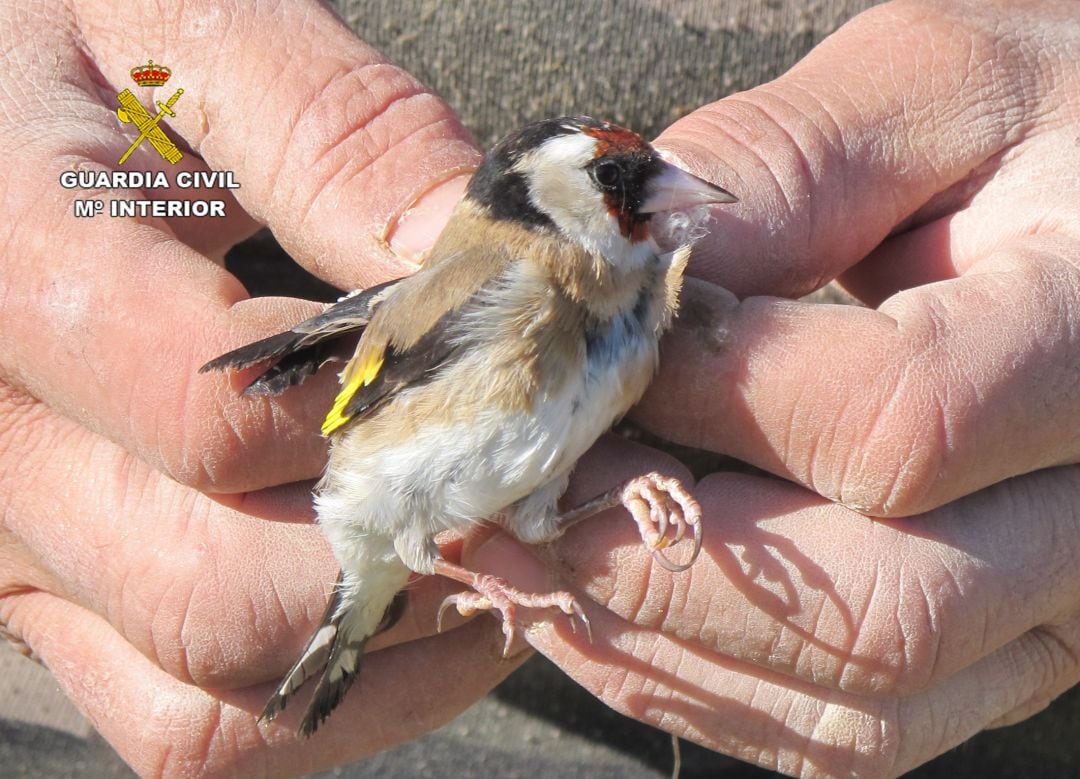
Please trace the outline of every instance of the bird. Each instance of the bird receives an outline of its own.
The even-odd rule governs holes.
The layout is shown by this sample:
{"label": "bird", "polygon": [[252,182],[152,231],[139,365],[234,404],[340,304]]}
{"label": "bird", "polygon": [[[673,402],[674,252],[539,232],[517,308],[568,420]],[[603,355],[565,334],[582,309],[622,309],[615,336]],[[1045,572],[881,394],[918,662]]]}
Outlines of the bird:
{"label": "bird", "polygon": [[565,116],[533,122],[501,139],[485,156],[418,272],[346,296],[290,330],[234,350],[203,365],[202,372],[268,366],[243,392],[271,396],[301,382],[340,353],[342,340],[359,334],[321,431],[330,441],[327,466],[313,493],[318,522],[341,567],[322,622],[266,704],[259,721],[273,720],[306,682],[318,677],[298,731],[310,737],[341,701],[359,673],[365,642],[400,617],[403,589],[413,574],[446,576],[470,588],[446,599],[437,619],[450,607],[465,615],[492,609],[501,613],[508,652],[518,622],[517,607],[558,609],[590,630],[588,616],[569,592],[523,593],[501,578],[471,571],[441,557],[435,535],[492,521],[528,545],[550,542],[575,523],[607,507],[626,505],[658,562],[680,571],[660,550],[693,532],[692,562],[701,546],[701,509],[682,483],[656,473],[639,476],[567,512],[558,509],[574,465],[587,449],[641,398],[658,365],[659,338],[674,318],[690,245],[662,252],[651,229],[654,214],[736,202],[735,195],[664,160],[652,145],[630,129],[586,116]]}

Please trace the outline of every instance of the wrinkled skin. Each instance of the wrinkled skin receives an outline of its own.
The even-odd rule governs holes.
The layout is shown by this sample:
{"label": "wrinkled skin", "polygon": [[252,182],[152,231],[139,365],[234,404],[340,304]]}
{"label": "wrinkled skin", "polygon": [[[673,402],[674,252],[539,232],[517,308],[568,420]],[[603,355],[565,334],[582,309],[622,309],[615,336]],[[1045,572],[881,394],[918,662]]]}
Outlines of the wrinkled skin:
{"label": "wrinkled skin", "polygon": [[[499,627],[487,619],[433,638],[433,612],[448,590],[435,580],[414,588],[411,613],[371,659],[362,684],[314,744],[297,742],[294,722],[258,729],[254,717],[318,620],[337,570],[310,513],[310,484],[324,466],[325,444],[316,431],[333,373],[275,401],[242,400],[228,377],[198,377],[196,369],[212,355],[286,326],[318,310],[314,303],[282,298],[253,300],[219,262],[224,250],[265,222],[303,265],[345,288],[408,273],[416,252],[432,240],[480,156],[449,108],[315,4],[177,4],[162,18],[159,5],[40,1],[0,8],[0,132],[4,138],[0,182],[4,271],[0,278],[0,540],[0,622],[51,669],[62,687],[124,758],[141,774],[296,773],[326,767],[424,733],[449,719],[504,678],[523,658],[503,662]],[[194,194],[228,199],[227,220],[75,219],[71,200],[110,194],[61,188],[61,170],[112,168],[134,137],[115,117],[116,94],[148,50],[177,75],[154,96],[163,101],[183,87],[170,130],[195,150],[178,167],[232,169],[242,189]],[[144,143],[124,169],[155,170],[166,164]],[[418,198],[424,200],[415,218],[398,219]],[[439,671],[428,676],[408,672],[420,666]]]}
{"label": "wrinkled skin", "polygon": [[[716,212],[694,268],[744,299],[701,284],[687,291],[677,332],[665,342],[660,376],[635,414],[639,422],[681,442],[733,454],[796,483],[733,474],[709,476],[695,487],[706,516],[705,552],[686,577],[650,569],[622,523],[584,527],[553,553],[566,582],[595,602],[593,646],[556,625],[532,633],[531,643],[614,708],[713,748],[790,774],[886,776],[906,771],[986,728],[1017,722],[1080,680],[1080,177],[1080,23],[1076,3],[902,3],[884,5],[851,21],[778,81],[702,108],[666,131],[658,142],[691,169],[742,196],[741,204]],[[816,306],[757,294],[800,295],[837,276],[872,308]],[[482,547],[475,562],[509,573],[533,558],[503,538]]]}
{"label": "wrinkled skin", "polygon": [[[896,775],[985,728],[1024,719],[1080,679],[1076,572],[1080,564],[1080,26],[1073,3],[896,3],[860,15],[778,81],[700,109],[665,132],[658,143],[690,169],[740,194],[740,204],[717,210],[697,254],[678,329],[665,341],[662,371],[635,418],[668,438],[734,454],[788,480],[714,474],[695,487],[706,513],[706,549],[689,573],[671,575],[651,565],[625,516],[597,517],[549,549],[527,550],[497,533],[446,551],[524,586],[564,585],[576,589],[593,623],[593,644],[556,616],[538,612],[528,640],[614,708],[716,749],[793,774]],[[0,622],[42,660],[120,754],[143,774],[262,772],[287,775],[351,760],[432,729],[486,692],[521,661],[499,659],[500,628],[486,618],[431,636],[445,584],[427,579],[411,589],[407,618],[375,648],[358,687],[310,745],[295,740],[293,719],[256,727],[255,714],[318,620],[335,564],[310,519],[309,488],[325,457],[316,431],[334,379],[330,374],[272,401],[236,397],[242,377],[196,376],[205,359],[310,315],[315,305],[291,299],[251,299],[217,261],[225,249],[265,222],[303,266],[345,288],[402,274],[437,232],[478,155],[448,108],[317,7],[189,4],[162,19],[156,7],[39,1],[0,10],[3,274],[0,278]],[[233,169],[242,186],[223,221],[75,219],[58,172],[80,166],[110,167],[131,141],[112,115],[116,88],[148,49],[185,77],[173,129],[214,169]],[[568,503],[653,468],[685,476],[669,457],[608,437],[580,464]],[[762,295],[800,295],[837,276],[872,308],[820,307]],[[161,163],[144,143],[130,166],[152,170]]]}

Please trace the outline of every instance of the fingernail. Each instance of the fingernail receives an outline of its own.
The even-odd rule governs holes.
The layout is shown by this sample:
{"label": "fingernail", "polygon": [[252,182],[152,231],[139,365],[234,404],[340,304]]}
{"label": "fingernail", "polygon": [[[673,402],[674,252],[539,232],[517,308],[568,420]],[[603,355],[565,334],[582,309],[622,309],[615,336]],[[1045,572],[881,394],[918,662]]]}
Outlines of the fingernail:
{"label": "fingernail", "polygon": [[470,179],[470,175],[459,175],[437,185],[422,195],[406,209],[391,228],[387,240],[392,251],[401,259],[415,265],[421,265],[430,249],[448,221],[451,213],[463,194]]}

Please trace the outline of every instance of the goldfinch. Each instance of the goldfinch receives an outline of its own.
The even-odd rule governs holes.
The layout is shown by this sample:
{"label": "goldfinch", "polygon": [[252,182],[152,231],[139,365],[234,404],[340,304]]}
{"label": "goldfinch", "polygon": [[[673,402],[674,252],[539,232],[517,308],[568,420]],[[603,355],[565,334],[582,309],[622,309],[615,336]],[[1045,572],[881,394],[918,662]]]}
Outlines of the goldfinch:
{"label": "goldfinch", "polygon": [[503,139],[488,153],[419,273],[353,294],[291,330],[238,349],[209,362],[202,370],[272,365],[244,391],[251,394],[277,393],[309,376],[329,358],[334,341],[348,334],[363,333],[340,377],[340,390],[321,428],[330,441],[329,462],[315,493],[318,521],[342,568],[322,624],[267,704],[261,719],[273,719],[307,680],[319,677],[299,730],[309,736],[342,699],[358,673],[365,642],[395,619],[399,594],[412,573],[445,575],[472,588],[445,602],[467,615],[479,609],[501,610],[507,646],[514,635],[516,607],[556,607],[588,627],[587,617],[569,593],[522,593],[496,577],[473,573],[442,558],[434,539],[438,533],[492,520],[525,543],[548,543],[581,518],[618,503],[627,505],[661,564],[679,570],[657,552],[691,528],[700,549],[700,508],[677,481],[650,473],[565,514],[557,508],[577,459],[641,397],[657,366],[659,338],[674,316],[689,246],[663,255],[649,232],[652,214],[736,201],[731,194],[664,161],[646,141],[630,130],[586,117],[563,117],[533,123]]}

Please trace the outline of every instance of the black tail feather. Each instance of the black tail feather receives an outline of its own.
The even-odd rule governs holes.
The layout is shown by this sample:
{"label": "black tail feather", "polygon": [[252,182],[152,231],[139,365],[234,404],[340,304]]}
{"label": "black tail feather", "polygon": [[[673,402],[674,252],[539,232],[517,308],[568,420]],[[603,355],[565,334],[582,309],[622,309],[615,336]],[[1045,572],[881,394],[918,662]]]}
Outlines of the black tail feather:
{"label": "black tail feather", "polygon": [[271,721],[285,708],[292,696],[316,674],[324,670],[333,652],[332,647],[337,639],[337,629],[344,614],[337,614],[342,599],[341,590],[343,575],[340,571],[319,628],[313,635],[295,663],[286,674],[267,702],[259,717],[259,721]]}
{"label": "black tail feather", "polygon": [[370,636],[366,636],[357,640],[345,640],[339,635],[322,676],[319,680],[311,699],[302,717],[298,732],[306,738],[311,736],[341,702],[358,676],[362,662],[364,647]]}
{"label": "black tail feather", "polygon": [[407,602],[407,594],[402,591],[397,593],[387,608],[378,626],[372,634],[354,639],[339,633],[323,673],[314,691],[310,702],[302,718],[299,731],[304,737],[310,737],[341,702],[359,674],[367,641],[372,637],[392,627],[401,617]]}
{"label": "black tail feather", "polygon": [[343,624],[347,612],[338,613],[341,602],[343,574],[340,573],[320,625],[301,654],[269,699],[259,717],[259,721],[272,721],[286,707],[292,696],[318,674],[319,679],[310,701],[302,717],[298,732],[305,737],[310,737],[341,702],[359,674],[366,643],[371,637],[393,626],[400,618],[407,603],[407,594],[403,591],[397,593],[389,605],[378,627],[370,636],[350,636]]}

